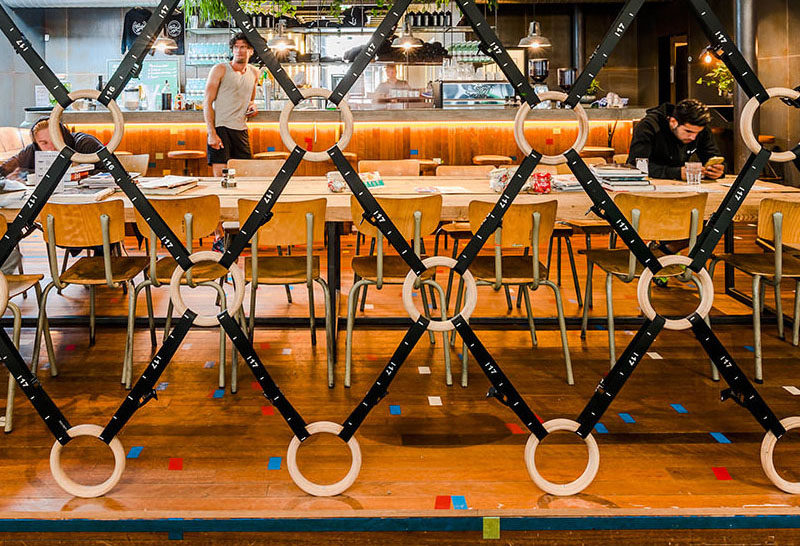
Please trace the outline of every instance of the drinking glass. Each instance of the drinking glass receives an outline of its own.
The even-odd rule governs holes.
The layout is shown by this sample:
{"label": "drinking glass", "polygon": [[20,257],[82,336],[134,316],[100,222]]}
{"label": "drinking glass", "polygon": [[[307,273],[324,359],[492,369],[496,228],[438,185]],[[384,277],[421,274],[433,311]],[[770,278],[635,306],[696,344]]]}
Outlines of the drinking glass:
{"label": "drinking glass", "polygon": [[688,185],[698,185],[701,183],[702,175],[702,169],[703,165],[699,162],[686,162],[685,165],[686,180]]}

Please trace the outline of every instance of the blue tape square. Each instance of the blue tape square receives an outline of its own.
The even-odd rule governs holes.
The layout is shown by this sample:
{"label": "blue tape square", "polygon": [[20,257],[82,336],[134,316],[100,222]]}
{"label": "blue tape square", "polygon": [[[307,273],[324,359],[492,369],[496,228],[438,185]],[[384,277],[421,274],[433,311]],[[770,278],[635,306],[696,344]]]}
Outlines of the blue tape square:
{"label": "blue tape square", "polygon": [[276,148],[273,146],[268,146],[267,149],[268,152],[272,152],[276,151]]}
{"label": "blue tape square", "polygon": [[594,428],[597,433],[601,434],[605,434],[609,432],[606,426],[598,421]]}
{"label": "blue tape square", "polygon": [[223,398],[225,391],[224,389],[216,389],[213,394],[213,398],[218,399]]}
{"label": "blue tape square", "polygon": [[282,458],[280,457],[270,457],[269,459],[268,466],[268,470],[280,470]]}
{"label": "blue tape square", "polygon": [[181,146],[185,146],[186,144],[187,143],[183,140],[178,140],[177,143],[177,145]]}
{"label": "blue tape square", "polygon": [[398,405],[391,405],[389,406],[390,414],[393,415],[401,415],[401,407]]}
{"label": "blue tape square", "polygon": [[634,419],[630,414],[626,413],[618,413],[619,417],[626,423],[635,423]]}
{"label": "blue tape square", "polygon": [[133,446],[129,451],[126,458],[130,459],[134,459],[138,458],[141,453],[143,449],[143,446]]}
{"label": "blue tape square", "polygon": [[725,444],[730,444],[731,442],[724,434],[717,432],[711,432],[710,434],[718,443]]}
{"label": "blue tape square", "polygon": [[749,345],[745,345],[744,347],[747,351],[752,352],[754,352],[754,347]]}
{"label": "blue tape square", "polygon": [[680,414],[684,414],[688,413],[688,409],[687,411],[681,404],[670,404],[673,409],[678,413]]}
{"label": "blue tape square", "polygon": [[468,506],[464,496],[460,495],[452,495],[451,498],[453,509],[458,510],[467,510]]}
{"label": "blue tape square", "polygon": [[162,382],[157,385],[156,390],[161,391],[167,390],[166,389],[168,385],[168,382]]}
{"label": "blue tape square", "polygon": [[418,150],[416,149],[411,149],[410,151],[410,155],[418,155]]}

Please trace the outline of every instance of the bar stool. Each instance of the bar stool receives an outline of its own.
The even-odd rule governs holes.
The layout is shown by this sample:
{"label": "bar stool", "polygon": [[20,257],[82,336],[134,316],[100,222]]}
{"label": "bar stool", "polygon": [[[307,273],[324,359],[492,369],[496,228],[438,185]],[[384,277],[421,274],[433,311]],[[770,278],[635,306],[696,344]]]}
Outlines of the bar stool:
{"label": "bar stool", "polygon": [[189,167],[189,161],[204,159],[206,156],[205,152],[197,150],[174,150],[167,153],[167,157],[170,159],[184,160],[184,167],[183,172],[184,176],[188,176],[190,174]]}
{"label": "bar stool", "polygon": [[284,160],[288,159],[290,153],[285,151],[267,151],[265,152],[260,152],[253,155],[253,159],[277,159]]}
{"label": "bar stool", "polygon": [[495,166],[506,165],[511,165],[513,162],[511,157],[502,155],[475,155],[472,159],[473,165],[491,165]]}
{"label": "bar stool", "polygon": [[[766,166],[763,173],[767,176],[762,177],[763,179],[776,182],[784,180],[782,176],[769,161]],[[759,143],[764,147],[771,150],[773,149],[776,142],[776,137],[772,135],[759,134],[757,138]]]}
{"label": "bar stool", "polygon": [[419,163],[420,167],[420,175],[425,176],[435,176],[438,164],[431,159],[423,158],[418,158]]}
{"label": "bar stool", "polygon": [[579,155],[583,158],[595,158],[599,157],[604,159],[606,163],[612,163],[615,152],[615,149],[611,147],[591,146],[584,146]]}

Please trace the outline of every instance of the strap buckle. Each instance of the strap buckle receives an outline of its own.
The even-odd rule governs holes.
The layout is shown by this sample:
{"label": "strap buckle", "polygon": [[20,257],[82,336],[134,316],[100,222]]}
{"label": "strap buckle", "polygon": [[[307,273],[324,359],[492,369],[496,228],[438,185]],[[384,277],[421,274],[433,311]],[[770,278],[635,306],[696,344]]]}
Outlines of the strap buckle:
{"label": "strap buckle", "polygon": [[486,398],[490,398],[494,397],[505,406],[510,407],[510,404],[508,400],[507,396],[502,393],[493,386],[490,386],[486,394]]}
{"label": "strap buckle", "polygon": [[732,387],[722,390],[720,393],[720,401],[724,402],[729,399],[734,401],[738,405],[746,409],[748,408],[744,401],[744,395],[736,391]]}
{"label": "strap buckle", "polygon": [[157,393],[155,389],[151,389],[151,390],[141,397],[141,398],[138,402],[138,408],[141,408],[148,403],[151,399],[158,399]]}
{"label": "strap buckle", "polygon": [[[796,108],[800,108],[800,98],[794,100],[787,98],[781,98],[782,102],[783,102],[789,106],[792,106]],[[794,90],[800,92],[800,85],[796,87],[795,86]]]}
{"label": "strap buckle", "polygon": [[259,228],[263,226],[267,223],[274,217],[274,213],[272,211],[268,211],[263,217],[260,221],[258,226]]}

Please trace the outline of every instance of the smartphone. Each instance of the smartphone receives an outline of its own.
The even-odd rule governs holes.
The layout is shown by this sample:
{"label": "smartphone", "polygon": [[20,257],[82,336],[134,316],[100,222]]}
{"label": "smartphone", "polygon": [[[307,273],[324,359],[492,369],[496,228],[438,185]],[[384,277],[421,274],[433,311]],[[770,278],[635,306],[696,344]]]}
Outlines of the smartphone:
{"label": "smartphone", "polygon": [[705,164],[704,167],[708,168],[709,167],[715,165],[724,163],[725,159],[724,157],[718,156],[713,156],[715,157],[711,157]]}

